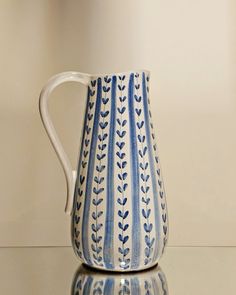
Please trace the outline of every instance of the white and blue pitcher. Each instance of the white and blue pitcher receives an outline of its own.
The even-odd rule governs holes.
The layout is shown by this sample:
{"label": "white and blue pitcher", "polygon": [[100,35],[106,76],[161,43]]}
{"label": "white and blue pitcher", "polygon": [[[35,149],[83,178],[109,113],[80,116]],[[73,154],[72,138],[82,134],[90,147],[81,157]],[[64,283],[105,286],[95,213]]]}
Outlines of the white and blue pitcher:
{"label": "white and blue pitcher", "polygon": [[[150,110],[149,89],[149,71],[140,70],[120,73],[101,75],[92,75],[75,72],[65,72],[52,77],[42,91],[40,97],[40,112],[43,123],[64,170],[67,182],[67,195],[66,212],[72,215],[71,229],[72,243],[75,253],[82,262],[94,268],[112,271],[134,271],[141,270],[151,267],[157,263],[163,252],[168,238],[168,220],[164,188]],[[77,171],[73,171],[70,163],[58,138],[52,123],[48,114],[47,101],[52,90],[57,86],[65,81],[77,81],[87,86],[87,100],[82,131],[81,146],[78,167]]]}

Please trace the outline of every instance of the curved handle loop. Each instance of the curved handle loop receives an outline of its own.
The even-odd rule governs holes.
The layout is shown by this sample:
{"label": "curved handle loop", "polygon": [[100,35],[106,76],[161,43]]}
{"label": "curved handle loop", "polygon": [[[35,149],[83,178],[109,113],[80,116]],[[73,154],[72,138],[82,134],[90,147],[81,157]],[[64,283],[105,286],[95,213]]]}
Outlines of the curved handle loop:
{"label": "curved handle loop", "polygon": [[52,77],[49,80],[42,90],[40,94],[39,101],[39,109],[42,121],[49,138],[58,157],[63,168],[66,179],[67,189],[67,198],[66,202],[65,211],[67,214],[71,215],[73,205],[73,201],[75,185],[77,175],[77,171],[72,171],[72,166],[67,156],[59,139],[55,129],[50,118],[48,110],[48,100],[51,93],[56,87],[65,82],[71,82],[69,81],[79,82],[83,84],[88,86],[90,82],[90,75],[78,72],[69,71],[71,72],[63,72]]}

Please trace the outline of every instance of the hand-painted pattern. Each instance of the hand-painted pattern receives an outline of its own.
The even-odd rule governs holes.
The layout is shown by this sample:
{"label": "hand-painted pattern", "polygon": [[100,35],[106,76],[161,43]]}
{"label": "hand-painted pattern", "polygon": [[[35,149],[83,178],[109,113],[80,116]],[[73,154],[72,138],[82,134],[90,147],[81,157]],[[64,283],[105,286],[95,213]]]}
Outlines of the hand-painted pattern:
{"label": "hand-painted pattern", "polygon": [[86,270],[82,268],[81,271],[78,271],[75,277],[73,282],[71,294],[74,295],[78,295],[82,294],[89,295],[151,295],[168,295],[168,288],[166,279],[164,274],[160,268],[154,268],[153,270],[140,274],[142,275],[137,274],[113,275],[109,275],[106,273],[101,273],[93,272]]}
{"label": "hand-painted pattern", "polygon": [[104,78],[105,84],[103,87],[104,96],[102,99],[102,105],[101,109],[100,114],[101,121],[99,122],[98,143],[99,141],[98,147],[98,151],[96,155],[98,162],[96,166],[96,170],[97,174],[94,177],[94,185],[93,189],[94,197],[92,202],[96,209],[92,213],[93,222],[91,226],[92,230],[92,236],[91,234],[92,241],[91,248],[93,252],[94,263],[99,266],[103,266],[103,259],[101,255],[102,253],[102,243],[103,235],[99,233],[104,225],[99,221],[101,216],[103,215],[102,205],[103,200],[102,193],[104,190],[104,186],[103,182],[104,182],[103,172],[106,167],[106,158],[107,154],[106,151],[107,145],[105,141],[109,134],[106,131],[108,123],[107,118],[109,114],[109,110],[106,110],[106,106],[109,99],[108,94],[110,90],[110,86],[107,85],[111,82],[111,78],[106,77]]}
{"label": "hand-painted pattern", "polygon": [[85,181],[84,170],[87,166],[89,150],[90,146],[90,141],[91,125],[90,123],[93,117],[94,98],[95,92],[96,80],[92,80],[94,81],[91,81],[91,87],[88,88],[89,94],[89,98],[87,112],[87,116],[85,120],[85,131],[84,142],[83,141],[82,145],[84,148],[81,156],[82,156],[80,171],[79,176],[77,179],[77,187],[76,185],[77,190],[76,195],[77,193],[76,205],[74,219],[74,243],[77,253],[80,258],[82,258],[82,252],[80,248],[80,240],[79,242],[80,231],[78,228],[78,226],[80,222],[80,212],[82,201],[83,196],[84,198],[84,188],[83,188]]}
{"label": "hand-painted pattern", "polygon": [[100,295],[104,294],[103,290],[104,282],[103,280],[99,280],[95,282],[93,287],[92,294],[95,295]]}
{"label": "hand-painted pattern", "polygon": [[79,278],[74,287],[75,295],[80,294],[82,294],[82,287],[83,285],[82,278],[79,277]]}
{"label": "hand-painted pattern", "polygon": [[[100,269],[121,271],[138,270],[148,268],[157,262],[167,241],[167,212],[164,189],[151,117],[149,97],[149,78],[146,72],[129,73],[106,76],[92,76],[89,87],[84,124],[78,174],[76,185],[72,227],[72,240],[75,252],[86,264]],[[103,288],[108,290],[110,282]],[[132,294],[134,288],[129,290]]]}
{"label": "hand-painted pattern", "polygon": [[127,98],[123,93],[125,86],[123,82],[125,78],[124,74],[123,76],[119,76],[120,83],[118,85],[119,93],[120,91],[119,98],[120,103],[117,109],[118,113],[117,120],[118,128],[116,132],[119,138],[116,144],[118,148],[116,155],[118,160],[117,165],[119,169],[118,177],[119,181],[119,184],[117,188],[118,192],[118,196],[117,201],[121,208],[118,212],[120,219],[118,225],[120,232],[118,237],[121,244],[118,249],[121,256],[119,257],[120,267],[124,269],[129,269],[130,258],[127,257],[129,253],[130,249],[126,246],[127,240],[128,242],[129,237],[126,233],[127,229],[128,229],[129,225],[126,221],[129,214],[129,210],[126,210],[127,197],[126,192],[128,185],[127,181],[126,181],[128,174],[126,170],[127,161],[126,160],[126,155],[124,151],[125,142],[124,137],[126,133],[124,129],[126,124],[127,124],[127,120],[123,118],[126,110],[126,108],[123,104]]}
{"label": "hand-painted pattern", "polygon": [[[156,167],[157,165],[156,171],[158,178],[159,195],[161,202],[162,215],[161,215],[163,223],[163,227],[162,227],[164,235],[163,242],[163,251],[167,241],[167,229],[168,231],[167,222],[167,211],[165,198],[165,194],[163,182],[161,179],[161,172],[159,160],[157,150],[157,146],[155,142],[155,137],[152,119],[152,115],[150,110],[149,108],[150,127],[151,127],[153,143],[153,148],[155,153],[155,157]],[[148,96],[148,103],[150,106],[149,91],[149,76],[146,76],[147,85],[146,88]]]}
{"label": "hand-painted pattern", "polygon": [[151,295],[152,293],[151,294],[152,286],[149,280],[145,280],[144,286],[145,290],[145,295]]}
{"label": "hand-painted pattern", "polygon": [[89,276],[79,275],[81,274],[77,272],[75,276],[74,275],[74,280],[72,286],[72,294],[74,295],[78,295],[83,294],[84,288],[85,285]]}
{"label": "hand-painted pattern", "polygon": [[121,295],[127,295],[131,294],[130,287],[130,283],[128,279],[124,279],[120,284],[120,289],[118,294]]}
{"label": "hand-painted pattern", "polygon": [[137,117],[137,121],[136,123],[138,130],[138,140],[141,146],[138,152],[140,160],[139,162],[140,170],[140,187],[142,194],[142,201],[145,205],[145,208],[142,209],[142,215],[145,220],[144,226],[145,236],[145,245],[146,243],[145,252],[145,257],[144,261],[145,265],[151,262],[151,257],[153,250],[153,246],[155,239],[151,236],[153,225],[150,221],[151,210],[150,203],[150,199],[149,192],[150,188],[149,181],[150,176],[148,173],[148,169],[149,163],[146,157],[147,151],[148,149],[146,143],[146,138],[143,132],[144,126],[144,122],[141,118],[142,109],[140,105],[143,97],[139,95],[139,90],[140,86],[139,81],[139,76],[138,72],[135,76],[136,80],[135,87],[135,92],[134,97],[136,101],[136,107],[135,109]]}

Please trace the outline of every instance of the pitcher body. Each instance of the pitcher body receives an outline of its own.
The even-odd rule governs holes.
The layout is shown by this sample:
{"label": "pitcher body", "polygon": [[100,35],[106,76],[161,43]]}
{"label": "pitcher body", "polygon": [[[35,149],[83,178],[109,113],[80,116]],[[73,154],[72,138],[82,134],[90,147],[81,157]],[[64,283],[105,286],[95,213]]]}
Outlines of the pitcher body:
{"label": "pitcher body", "polygon": [[75,253],[83,263],[95,268],[112,271],[135,271],[148,268],[156,264],[164,251],[168,236],[168,220],[164,186],[160,166],[160,162],[156,145],[150,108],[149,89],[149,71],[134,71],[116,74],[88,76],[87,80],[88,90],[84,120],[82,131],[81,146],[78,168],[74,176],[74,190],[71,220],[71,231],[72,243]]}

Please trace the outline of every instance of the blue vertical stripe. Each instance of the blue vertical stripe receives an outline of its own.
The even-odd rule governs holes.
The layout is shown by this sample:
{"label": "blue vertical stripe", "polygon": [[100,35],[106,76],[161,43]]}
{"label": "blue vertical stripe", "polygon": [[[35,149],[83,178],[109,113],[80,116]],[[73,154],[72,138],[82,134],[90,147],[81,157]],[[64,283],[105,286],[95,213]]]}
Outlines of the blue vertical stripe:
{"label": "blue vertical stripe", "polygon": [[[82,153],[83,155],[84,145],[84,141],[86,125],[86,122],[88,111],[90,96],[90,89],[88,86],[87,96],[87,100],[85,110],[84,118],[83,123],[83,127],[81,143],[80,151],[79,160],[77,171],[77,177],[75,187],[74,198],[73,205],[73,209],[72,214],[74,214],[76,206],[77,196],[77,191],[79,180],[79,176],[81,171]],[[73,233],[73,229],[72,227],[72,231]]]}
{"label": "blue vertical stripe", "polygon": [[153,148],[151,138],[150,122],[149,115],[148,100],[147,100],[146,79],[145,74],[143,71],[142,78],[143,102],[144,109],[145,125],[146,134],[148,150],[149,159],[151,174],[153,193],[154,200],[155,220],[155,231],[156,237],[154,253],[153,257],[153,261],[156,261],[160,247],[159,243],[160,241],[160,213],[159,215],[160,210],[159,209],[158,196],[157,181],[155,167],[153,153]]}
{"label": "blue vertical stripe", "polygon": [[92,184],[94,167],[95,159],[95,155],[97,143],[99,120],[101,105],[101,101],[102,87],[101,78],[98,78],[97,83],[97,91],[96,106],[94,115],[94,119],[92,135],[91,140],[91,146],[90,150],[88,167],[87,172],[87,176],[85,196],[85,200],[83,213],[82,236],[82,242],[84,259],[85,259],[87,263],[92,264],[90,257],[90,253],[89,249],[90,249],[88,232],[89,224],[90,204],[91,200]]}
{"label": "blue vertical stripe", "polygon": [[114,283],[115,279],[113,278],[107,278],[105,282],[104,291],[104,293],[102,294],[107,295],[111,295],[115,294],[114,291]]}
{"label": "blue vertical stripe", "polygon": [[111,98],[110,102],[111,106],[110,111],[110,124],[108,150],[108,159],[107,168],[108,166],[107,175],[107,187],[106,210],[106,219],[105,227],[104,250],[104,262],[107,269],[111,269],[114,268],[114,247],[113,243],[114,231],[114,158],[115,140],[116,106],[116,91],[117,77],[113,75],[112,80]]}
{"label": "blue vertical stripe", "polygon": [[93,281],[93,279],[90,275],[87,279],[87,280],[83,288],[83,295],[88,295],[90,294]]}
{"label": "blue vertical stripe", "polygon": [[139,280],[138,278],[131,278],[131,294],[140,295],[141,295],[140,291]]}
{"label": "blue vertical stripe", "polygon": [[130,143],[131,165],[131,184],[130,182],[131,189],[132,211],[132,252],[131,265],[131,269],[135,269],[139,267],[140,253],[140,211],[139,188],[139,171],[138,164],[139,166],[138,157],[137,141],[136,132],[135,116],[134,101],[134,74],[131,74],[130,76],[128,92],[129,115],[130,133]]}

